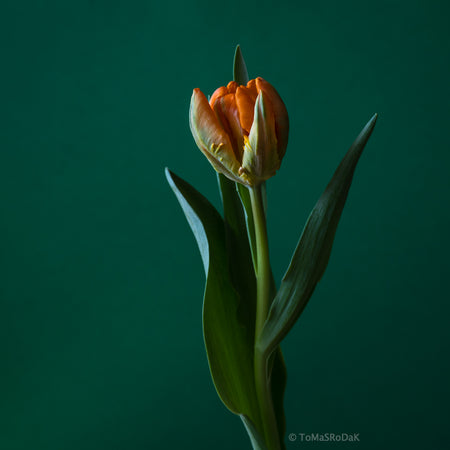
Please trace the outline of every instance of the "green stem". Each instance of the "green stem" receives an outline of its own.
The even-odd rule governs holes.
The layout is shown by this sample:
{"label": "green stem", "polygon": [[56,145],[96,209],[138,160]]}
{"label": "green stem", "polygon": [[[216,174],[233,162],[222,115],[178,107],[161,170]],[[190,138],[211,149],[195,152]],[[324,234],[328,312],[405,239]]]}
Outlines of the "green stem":
{"label": "green stem", "polygon": [[270,299],[270,275],[271,277],[269,254],[266,221],[265,213],[263,203],[261,185],[250,188],[250,195],[255,228],[256,252],[257,253],[255,270],[257,282],[257,305],[256,318],[255,337],[259,336],[267,316]]}
{"label": "green stem", "polygon": [[273,407],[270,383],[267,367],[267,356],[259,350],[258,340],[268,313],[271,299],[270,296],[270,288],[271,274],[267,233],[266,220],[262,195],[261,184],[250,189],[250,195],[255,228],[256,252],[257,253],[255,270],[257,283],[257,303],[256,308],[254,370],[255,384],[264,432],[266,443],[269,450],[280,450],[280,442],[276,418]]}

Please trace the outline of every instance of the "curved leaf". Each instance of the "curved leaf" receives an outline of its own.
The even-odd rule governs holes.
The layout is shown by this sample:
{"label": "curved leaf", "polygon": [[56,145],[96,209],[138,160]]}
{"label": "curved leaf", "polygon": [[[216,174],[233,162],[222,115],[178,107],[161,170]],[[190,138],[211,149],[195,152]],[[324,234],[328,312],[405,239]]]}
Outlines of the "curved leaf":
{"label": "curved leaf", "polygon": [[246,414],[258,427],[260,423],[258,406],[253,379],[253,357],[254,337],[248,328],[243,326],[238,318],[239,305],[241,300],[233,285],[228,268],[229,264],[226,248],[225,229],[224,221],[211,203],[188,183],[166,169],[166,177],[177,197],[199,245],[207,277],[203,305],[203,328],[205,344],[212,377],[217,391],[224,404],[235,414]]}
{"label": "curved leaf", "polygon": [[304,309],[316,286],[325,271],[330,255],[335,234],[338,224],[348,193],[356,166],[362,152],[375,126],[377,115],[374,115],[361,132],[352,145],[338,167],[333,177],[311,213],[278,292],[269,311],[268,317],[261,333],[258,344],[263,351],[269,354],[276,348],[292,327]]}

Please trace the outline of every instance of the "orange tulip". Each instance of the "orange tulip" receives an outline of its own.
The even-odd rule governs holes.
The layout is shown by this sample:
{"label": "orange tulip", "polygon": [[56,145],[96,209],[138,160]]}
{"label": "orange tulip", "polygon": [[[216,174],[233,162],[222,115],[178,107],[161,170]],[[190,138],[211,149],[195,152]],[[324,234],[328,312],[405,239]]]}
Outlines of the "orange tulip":
{"label": "orange tulip", "polygon": [[268,82],[261,78],[257,78],[248,82],[247,86],[239,85],[233,81],[226,86],[218,88],[213,94],[209,102],[200,89],[194,89],[190,107],[190,126],[195,142],[216,170],[232,180],[248,186],[255,186],[273,176],[279,168],[287,147],[289,124],[288,115],[284,104],[277,92]]}

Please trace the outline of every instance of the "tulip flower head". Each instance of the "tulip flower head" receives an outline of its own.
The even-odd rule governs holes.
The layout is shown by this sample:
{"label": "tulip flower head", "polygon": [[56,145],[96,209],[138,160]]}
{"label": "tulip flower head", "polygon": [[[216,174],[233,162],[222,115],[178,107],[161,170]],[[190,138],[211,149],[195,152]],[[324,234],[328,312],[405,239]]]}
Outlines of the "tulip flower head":
{"label": "tulip flower head", "polygon": [[255,186],[273,176],[279,168],[287,146],[289,126],[288,115],[284,104],[277,92],[268,82],[261,78],[257,78],[248,82],[246,86],[231,82],[225,87],[218,88],[211,97],[209,102],[200,89],[194,89],[190,107],[190,128],[197,145],[217,171],[232,180],[251,187]]}

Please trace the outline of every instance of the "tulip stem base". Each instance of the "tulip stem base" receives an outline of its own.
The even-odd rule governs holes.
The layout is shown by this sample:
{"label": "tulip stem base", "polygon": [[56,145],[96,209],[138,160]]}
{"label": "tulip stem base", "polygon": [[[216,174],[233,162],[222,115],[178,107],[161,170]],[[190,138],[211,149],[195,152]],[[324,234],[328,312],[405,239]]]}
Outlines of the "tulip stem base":
{"label": "tulip stem base", "polygon": [[267,355],[261,352],[258,345],[258,340],[268,313],[271,299],[270,297],[271,285],[271,274],[267,233],[266,218],[261,184],[249,189],[255,228],[256,254],[256,260],[255,269],[257,284],[257,299],[256,312],[255,335],[254,369],[255,385],[266,444],[269,450],[280,450],[280,443],[277,422],[273,406],[271,391],[270,380],[267,363],[268,361]]}

